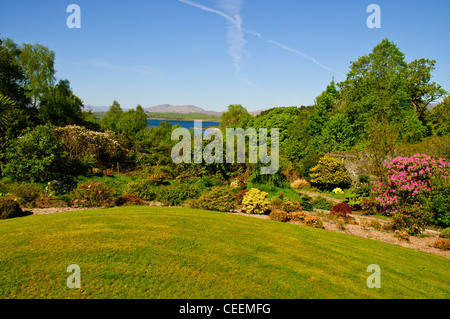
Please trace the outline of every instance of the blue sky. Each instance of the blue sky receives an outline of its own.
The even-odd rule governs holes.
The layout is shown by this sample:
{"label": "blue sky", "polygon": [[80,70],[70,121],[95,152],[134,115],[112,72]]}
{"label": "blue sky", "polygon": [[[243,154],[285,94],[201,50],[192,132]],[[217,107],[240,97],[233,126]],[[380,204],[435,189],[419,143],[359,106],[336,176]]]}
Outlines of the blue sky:
{"label": "blue sky", "polygon": [[[145,107],[163,104],[181,105],[192,104],[209,110],[224,111],[229,104],[241,104],[250,111],[272,107],[310,105],[334,77],[337,82],[343,81],[351,62],[368,53],[384,38],[391,39],[405,54],[408,62],[422,57],[437,60],[433,80],[450,92],[450,41],[448,21],[450,0],[419,1],[415,0],[380,1],[344,0],[339,1],[261,0],[124,0],[105,1],[95,0],[22,0],[10,1],[1,0],[0,23],[0,36],[11,38],[18,43],[41,43],[56,52],[56,78],[69,80],[74,91],[88,106],[107,106],[117,99],[124,109],[140,104]],[[74,3],[81,7],[81,29],[69,29],[66,24],[68,5]],[[381,8],[381,29],[369,29],[366,22],[370,14],[365,11],[372,2]]]}

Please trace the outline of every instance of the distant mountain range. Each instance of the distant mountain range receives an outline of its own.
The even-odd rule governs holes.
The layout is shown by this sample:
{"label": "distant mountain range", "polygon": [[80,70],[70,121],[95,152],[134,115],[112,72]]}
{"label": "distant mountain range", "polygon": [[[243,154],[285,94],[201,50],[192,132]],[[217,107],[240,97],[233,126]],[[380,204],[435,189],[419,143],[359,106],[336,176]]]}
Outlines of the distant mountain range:
{"label": "distant mountain range", "polygon": [[[176,106],[168,104],[159,105],[151,107],[144,108],[144,112],[157,113],[171,113],[184,114],[197,113],[209,115],[221,116],[223,112],[209,111],[199,107],[192,105],[182,105]],[[94,112],[107,112],[109,108],[108,106],[85,106],[86,110],[90,109]],[[264,110],[259,110],[257,111],[248,112],[253,115],[258,115]]]}
{"label": "distant mountain range", "polygon": [[182,114],[197,113],[209,115],[213,115],[220,116],[223,112],[208,111],[196,106],[192,105],[185,105],[175,106],[167,104],[162,104],[164,105],[159,105],[151,107],[145,108],[144,109],[145,112],[162,113],[175,113]]}

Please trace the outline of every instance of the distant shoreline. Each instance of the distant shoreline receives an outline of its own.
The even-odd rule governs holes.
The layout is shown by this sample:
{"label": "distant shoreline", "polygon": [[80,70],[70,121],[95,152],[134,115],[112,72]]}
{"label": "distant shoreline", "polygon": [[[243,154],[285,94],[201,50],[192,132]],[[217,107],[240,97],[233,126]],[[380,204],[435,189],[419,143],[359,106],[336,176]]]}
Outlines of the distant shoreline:
{"label": "distant shoreline", "polygon": [[[221,117],[220,116],[204,114],[200,113],[189,113],[185,114],[175,113],[163,113],[145,112],[146,116],[148,120],[160,120],[183,121],[190,121],[199,120],[211,122],[220,122]],[[96,118],[101,118],[105,116],[107,112],[95,112],[93,113]]]}

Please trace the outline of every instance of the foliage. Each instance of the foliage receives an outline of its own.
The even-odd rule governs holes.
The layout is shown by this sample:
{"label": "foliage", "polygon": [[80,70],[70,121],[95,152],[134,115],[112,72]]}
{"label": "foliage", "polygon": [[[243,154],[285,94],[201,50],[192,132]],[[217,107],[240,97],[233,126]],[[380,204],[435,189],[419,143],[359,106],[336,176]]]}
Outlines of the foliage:
{"label": "foliage", "polygon": [[433,247],[437,248],[443,251],[445,251],[450,250],[450,239],[438,239],[433,243]]}
{"label": "foliage", "polygon": [[229,105],[228,110],[221,115],[220,124],[221,129],[229,128],[245,128],[252,117],[245,108],[240,105]]}
{"label": "foliage", "polygon": [[281,210],[285,211],[285,212],[289,213],[302,210],[302,208],[300,205],[300,203],[291,201],[284,201],[281,206]]}
{"label": "foliage", "polygon": [[311,186],[309,182],[305,179],[298,179],[294,181],[289,185],[294,189],[299,189],[306,188]]}
{"label": "foliage", "polygon": [[402,207],[417,203],[421,203],[424,196],[429,197],[433,187],[432,182],[435,178],[442,178],[447,179],[450,175],[449,167],[450,163],[442,159],[436,160],[424,154],[417,154],[411,157],[398,157],[385,165],[388,170],[386,176],[376,182],[373,191],[376,195],[381,207],[384,212],[389,214],[395,213]]}
{"label": "foliage", "polygon": [[409,234],[413,235],[420,234],[425,228],[432,220],[432,214],[428,211],[424,207],[420,205],[415,203],[415,204],[403,206],[399,208],[392,218],[392,224],[394,229],[406,231]]}
{"label": "foliage", "polygon": [[450,239],[450,227],[448,227],[444,229],[440,232],[439,237],[443,238]]}
{"label": "foliage", "polygon": [[194,185],[185,184],[176,185],[164,186],[159,187],[159,191],[157,199],[167,205],[174,206],[179,206],[185,201],[189,199],[196,198],[200,195],[200,190],[198,186]]}
{"label": "foliage", "polygon": [[19,62],[27,78],[26,91],[33,100],[33,106],[36,107],[38,102],[46,90],[53,86],[55,71],[54,66],[55,56],[55,52],[44,46],[37,43],[33,45],[24,43],[20,48]]}
{"label": "foliage", "polygon": [[144,201],[140,198],[137,195],[127,193],[122,195],[115,201],[115,205],[118,206],[129,206],[140,205],[144,205]]}
{"label": "foliage", "polygon": [[131,182],[127,184],[125,192],[131,194],[132,194],[146,201],[153,201],[157,198],[158,194],[157,188],[155,188],[154,183],[151,181],[143,179],[138,179],[138,180]]}
{"label": "foliage", "polygon": [[228,187],[212,187],[214,188],[208,189],[201,194],[200,198],[195,200],[197,204],[195,208],[218,211],[223,212],[228,212],[234,209],[238,203],[236,199],[235,192]]}
{"label": "foliage", "polygon": [[110,131],[104,132],[96,132],[77,125],[67,125],[69,126],[55,128],[56,133],[68,160],[74,168],[79,168],[83,173],[94,168],[103,169],[112,167],[119,163],[123,163],[127,161],[127,152],[120,144],[115,133]]}
{"label": "foliage", "polygon": [[446,227],[450,227],[450,178],[437,178],[432,180],[432,185],[431,194],[429,199],[426,203],[426,207],[430,210],[433,215],[433,219],[435,223],[439,226]]}
{"label": "foliage", "polygon": [[0,219],[7,219],[16,217],[20,217],[24,214],[21,208],[19,203],[12,198],[10,197],[0,197]]}
{"label": "foliage", "polygon": [[379,203],[375,199],[369,198],[362,198],[361,200],[360,207],[361,205],[362,214],[367,215],[372,215],[377,213],[379,208]]}
{"label": "foliage", "polygon": [[405,56],[393,42],[385,39],[376,46],[370,54],[361,57],[356,61],[352,63],[346,80],[338,84],[340,91],[341,104],[354,130],[356,140],[360,140],[366,137],[367,120],[376,115],[382,115],[397,128],[399,140],[408,141],[420,141],[426,131],[424,115],[427,105],[432,101],[441,97],[445,92],[437,83],[430,82],[431,73],[434,69],[435,61],[422,59],[414,61],[408,64],[405,60]]}
{"label": "foliage", "polygon": [[84,118],[82,113],[83,103],[81,99],[74,95],[70,87],[70,82],[67,80],[60,80],[56,86],[48,88],[43,92],[40,103],[39,111],[41,119],[45,122],[58,126],[73,125],[73,124],[84,125]]}
{"label": "foliage", "polygon": [[251,188],[244,197],[242,201],[243,208],[247,213],[254,214],[263,214],[268,210],[270,206],[270,202],[268,198],[268,193],[263,192],[256,188]]}
{"label": "foliage", "polygon": [[28,206],[26,207],[35,206],[36,201],[42,193],[42,189],[39,185],[32,183],[18,183],[16,182],[11,184],[8,188],[10,193],[16,196],[16,200],[23,206]]}
{"label": "foliage", "polygon": [[104,183],[96,182],[80,183],[74,191],[74,199],[73,204],[77,207],[109,207],[114,206],[115,200],[116,202],[115,189],[108,188]]}
{"label": "foliage", "polygon": [[62,143],[58,139],[53,126],[49,124],[42,126],[38,126],[10,143],[6,153],[8,161],[2,169],[4,174],[10,176],[19,181],[43,182],[57,178],[60,173],[64,171],[67,163],[64,158],[62,151]]}
{"label": "foliage", "polygon": [[273,220],[275,220],[281,222],[286,222],[290,221],[290,214],[282,210],[273,210],[269,215],[269,217]]}
{"label": "foliage", "polygon": [[429,113],[429,119],[432,124],[434,129],[435,135],[440,136],[450,136],[450,94],[444,100],[433,108]]}
{"label": "foliage", "polygon": [[[315,201],[314,199],[306,194],[301,194],[300,197],[300,206],[301,206],[303,210],[310,211],[312,212]],[[319,208],[321,207],[317,207],[315,208]],[[317,201],[317,198],[316,199]]]}
{"label": "foliage", "polygon": [[331,214],[334,216],[342,217],[346,217],[352,212],[352,208],[349,204],[345,203],[338,203],[331,208]]}
{"label": "foliage", "polygon": [[321,196],[316,196],[312,202],[313,207],[317,209],[327,210],[331,210],[334,204],[335,203]]}
{"label": "foliage", "polygon": [[308,226],[316,228],[323,228],[323,223],[322,219],[318,216],[316,216],[308,215],[304,217],[304,223],[307,227]]}
{"label": "foliage", "polygon": [[351,179],[345,166],[345,165],[338,160],[330,157],[325,156],[319,160],[319,162],[316,166],[311,169],[310,177],[310,181],[313,185],[317,185],[319,188],[326,189],[331,189],[335,187],[348,187],[351,183]]}
{"label": "foliage", "polygon": [[340,188],[336,188],[334,189],[333,189],[332,193],[337,194],[344,194],[343,190]]}
{"label": "foliage", "polygon": [[401,241],[404,241],[409,242],[410,240],[410,236],[408,232],[401,230],[395,230],[394,233],[394,238],[396,238]]}
{"label": "foliage", "polygon": [[73,176],[69,175],[63,175],[58,178],[59,179],[53,180],[48,182],[46,187],[45,190],[46,193],[53,196],[58,195],[70,193],[77,185],[77,181]]}

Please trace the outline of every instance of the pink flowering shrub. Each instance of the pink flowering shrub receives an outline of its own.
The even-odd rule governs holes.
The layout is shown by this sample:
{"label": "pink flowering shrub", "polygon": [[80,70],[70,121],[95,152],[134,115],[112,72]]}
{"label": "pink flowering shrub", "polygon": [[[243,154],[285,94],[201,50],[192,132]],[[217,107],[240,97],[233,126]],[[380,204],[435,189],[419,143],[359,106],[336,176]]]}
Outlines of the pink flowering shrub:
{"label": "pink flowering shrub", "polygon": [[444,178],[449,178],[450,174],[450,162],[447,162],[443,159],[436,160],[425,154],[417,154],[411,157],[398,157],[389,163],[384,165],[388,170],[387,174],[380,181],[376,181],[373,191],[377,196],[376,198],[380,203],[380,205],[385,212],[394,213],[398,211],[399,207],[408,204],[417,203],[421,195],[429,195],[432,190],[432,179],[441,177]]}
{"label": "pink flowering shrub", "polygon": [[[437,160],[425,154],[417,154],[410,157],[398,157],[389,163],[385,164],[388,173],[379,180],[375,182],[375,187],[373,191],[376,195],[376,200],[378,200],[382,210],[385,214],[394,216],[394,220],[398,221],[397,225],[409,225],[405,228],[411,229],[411,233],[416,233],[418,229],[423,228],[423,224],[431,221],[431,216],[427,210],[427,201],[430,201],[438,180],[448,179],[450,175],[450,163],[442,159]],[[414,207],[412,215],[409,211],[408,207]],[[419,225],[415,225],[414,220],[420,220]],[[409,215],[411,220],[406,221]],[[408,212],[405,214],[405,208]]]}

